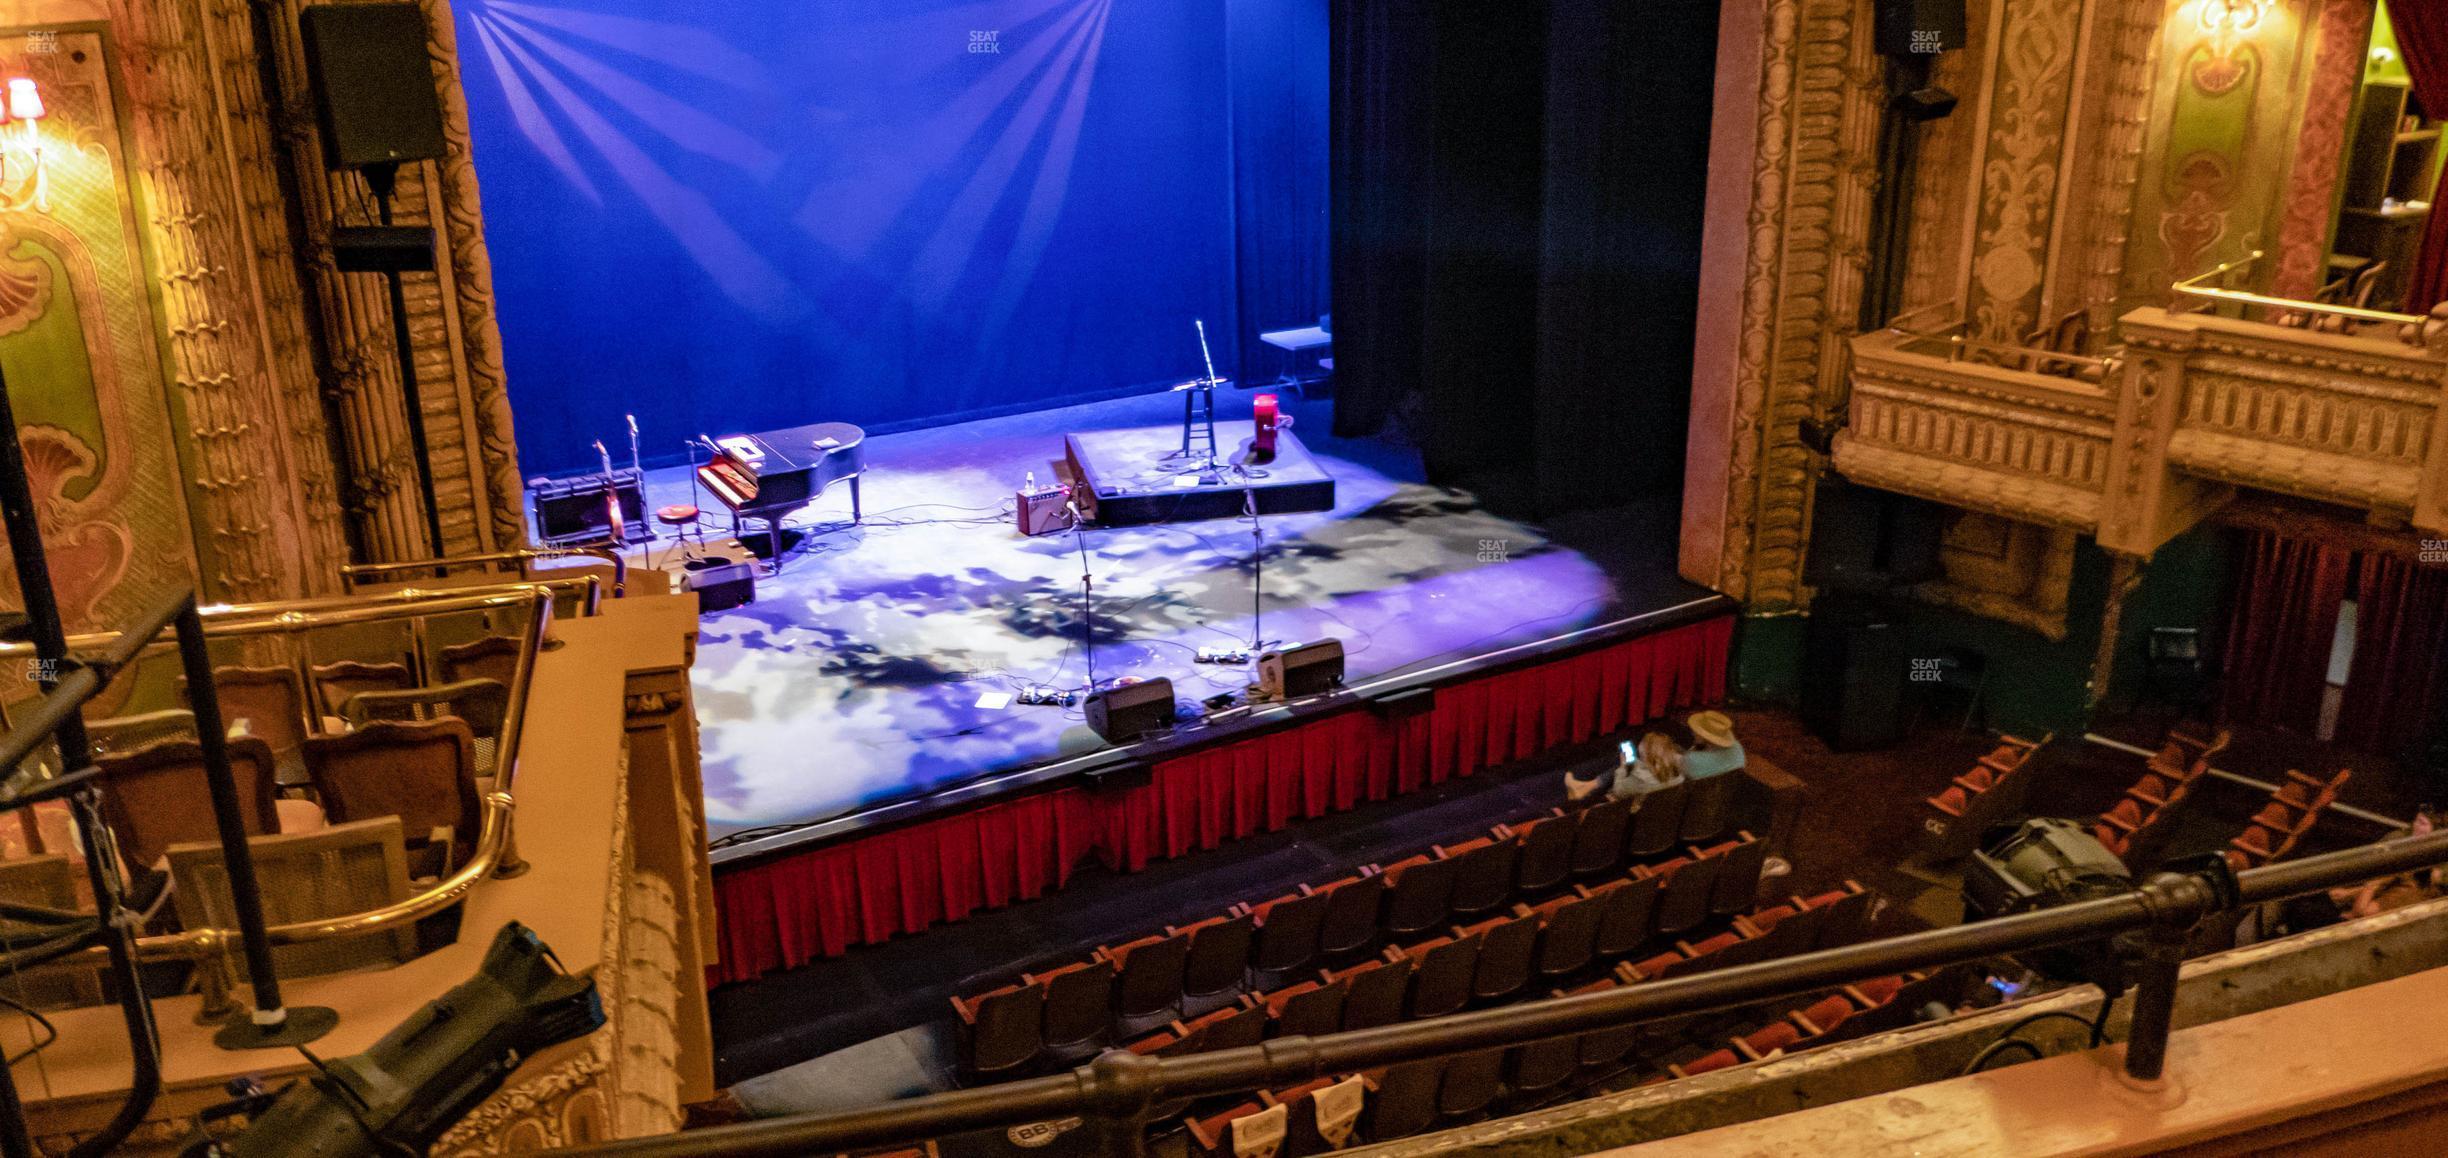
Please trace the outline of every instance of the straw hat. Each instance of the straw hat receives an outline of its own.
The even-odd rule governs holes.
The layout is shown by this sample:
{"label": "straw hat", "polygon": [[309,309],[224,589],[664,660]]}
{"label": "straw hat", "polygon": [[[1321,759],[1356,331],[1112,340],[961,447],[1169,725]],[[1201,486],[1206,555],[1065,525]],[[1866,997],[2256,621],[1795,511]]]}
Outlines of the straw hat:
{"label": "straw hat", "polygon": [[1723,713],[1714,710],[1695,713],[1687,719],[1687,726],[1696,739],[1716,747],[1732,747],[1737,743],[1734,732],[1732,719]]}

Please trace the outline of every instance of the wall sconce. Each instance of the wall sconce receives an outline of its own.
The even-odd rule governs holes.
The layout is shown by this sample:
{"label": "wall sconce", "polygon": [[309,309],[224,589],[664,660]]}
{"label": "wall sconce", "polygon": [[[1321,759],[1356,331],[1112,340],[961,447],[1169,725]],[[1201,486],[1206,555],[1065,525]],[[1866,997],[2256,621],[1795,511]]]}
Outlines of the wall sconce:
{"label": "wall sconce", "polygon": [[2202,0],[2199,12],[2200,21],[2204,32],[2222,35],[2250,33],[2261,22],[2267,7],[2266,0]]}
{"label": "wall sconce", "polygon": [[33,165],[33,204],[38,211],[49,212],[46,170],[38,127],[38,122],[47,115],[47,108],[36,82],[32,78],[14,77],[5,82],[5,103],[0,108],[0,128],[12,121],[24,122],[24,141]]}

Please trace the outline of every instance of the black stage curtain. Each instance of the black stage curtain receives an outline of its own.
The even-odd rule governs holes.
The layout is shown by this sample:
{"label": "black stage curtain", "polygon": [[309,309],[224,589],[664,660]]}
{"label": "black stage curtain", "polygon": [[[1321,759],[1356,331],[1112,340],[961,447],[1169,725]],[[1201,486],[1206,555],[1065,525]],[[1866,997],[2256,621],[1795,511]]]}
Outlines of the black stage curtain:
{"label": "black stage curtain", "polygon": [[1247,385],[1262,385],[1282,370],[1315,371],[1257,340],[1261,332],[1310,325],[1328,308],[1328,102],[1324,79],[1329,73],[1327,0],[1297,0],[1289,3],[1230,3],[1225,10],[1229,59],[1237,326],[1228,349],[1218,332],[1217,357],[1232,357],[1233,372]]}
{"label": "black stage curtain", "polygon": [[1399,417],[1420,445],[1432,481],[1471,488],[1497,509],[1543,517],[1679,489],[1688,406],[1717,17],[1715,0],[1560,0],[1499,4],[1335,0],[1331,33],[1333,260],[1338,434],[1369,435]]}

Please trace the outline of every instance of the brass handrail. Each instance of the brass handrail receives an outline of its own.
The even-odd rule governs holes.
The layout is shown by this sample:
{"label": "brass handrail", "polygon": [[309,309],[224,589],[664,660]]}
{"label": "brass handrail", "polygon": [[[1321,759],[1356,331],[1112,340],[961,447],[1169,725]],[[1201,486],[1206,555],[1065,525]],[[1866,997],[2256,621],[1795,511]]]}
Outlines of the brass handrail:
{"label": "brass handrail", "polygon": [[625,597],[628,562],[618,551],[607,545],[582,544],[555,547],[519,548],[480,554],[388,562],[344,565],[339,570],[344,590],[354,591],[358,583],[383,574],[420,570],[447,571],[459,568],[514,562],[521,564],[521,575],[525,575],[524,564],[537,560],[584,556],[605,559],[613,567],[613,598]]}
{"label": "brass handrail", "polygon": [[[543,594],[547,608],[558,594],[577,591],[582,614],[591,614],[600,607],[601,578],[589,576],[478,587],[431,590],[415,589],[351,597],[326,597],[245,605],[212,605],[200,609],[210,637],[228,637],[289,634],[321,628],[522,605]],[[119,637],[117,632],[94,632],[68,637],[67,646],[73,651],[102,647]],[[32,654],[32,645],[20,642],[0,642],[0,657]]]}
{"label": "brass handrail", "polygon": [[[354,914],[268,927],[267,934],[273,943],[285,945],[371,933],[420,920],[459,902],[487,876],[517,872],[512,829],[517,771],[536,660],[543,649],[552,619],[553,591],[540,584],[521,585],[531,613],[513,676],[495,758],[495,790],[485,798],[475,848],[467,863],[433,887],[402,900]],[[209,927],[139,938],[134,945],[140,958],[148,960],[207,960],[220,954],[233,942],[234,930]],[[513,591],[430,602],[457,605],[500,607]],[[269,622],[276,624],[304,613],[292,612]],[[99,947],[85,951],[86,956],[101,953]],[[377,608],[398,613],[400,607]]]}
{"label": "brass handrail", "polygon": [[2264,251],[2256,249],[2243,257],[2222,263],[2197,275],[2173,283],[2172,290],[2177,294],[2242,304],[2328,315],[2363,321],[2403,324],[2424,322],[2422,316],[2350,306],[2275,297],[2223,287],[2198,284],[2251,265],[2264,256]]}

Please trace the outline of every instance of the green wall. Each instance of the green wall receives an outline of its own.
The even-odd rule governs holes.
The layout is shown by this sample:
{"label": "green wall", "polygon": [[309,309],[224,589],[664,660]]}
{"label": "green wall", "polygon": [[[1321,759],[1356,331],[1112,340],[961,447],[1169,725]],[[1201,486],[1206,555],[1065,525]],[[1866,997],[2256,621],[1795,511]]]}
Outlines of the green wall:
{"label": "green wall", "polygon": [[[2070,587],[2066,638],[2055,642],[2029,630],[1956,610],[1907,601],[1903,615],[1914,657],[1933,657],[1961,647],[1986,657],[1986,713],[1990,727],[2019,733],[2074,732],[2090,723],[2088,683],[2106,605],[2111,566],[2108,555],[2087,539],[2078,543]],[[2154,626],[2196,627],[2214,633],[2228,572],[2227,550],[2222,532],[2205,525],[2173,540],[2159,550],[2127,603],[2119,637],[2114,681],[2106,709],[2126,709],[2143,693],[2147,637]],[[1745,701],[1793,705],[1799,693],[1808,620],[1800,616],[1744,619],[1736,635],[1733,665],[1734,694]]]}

